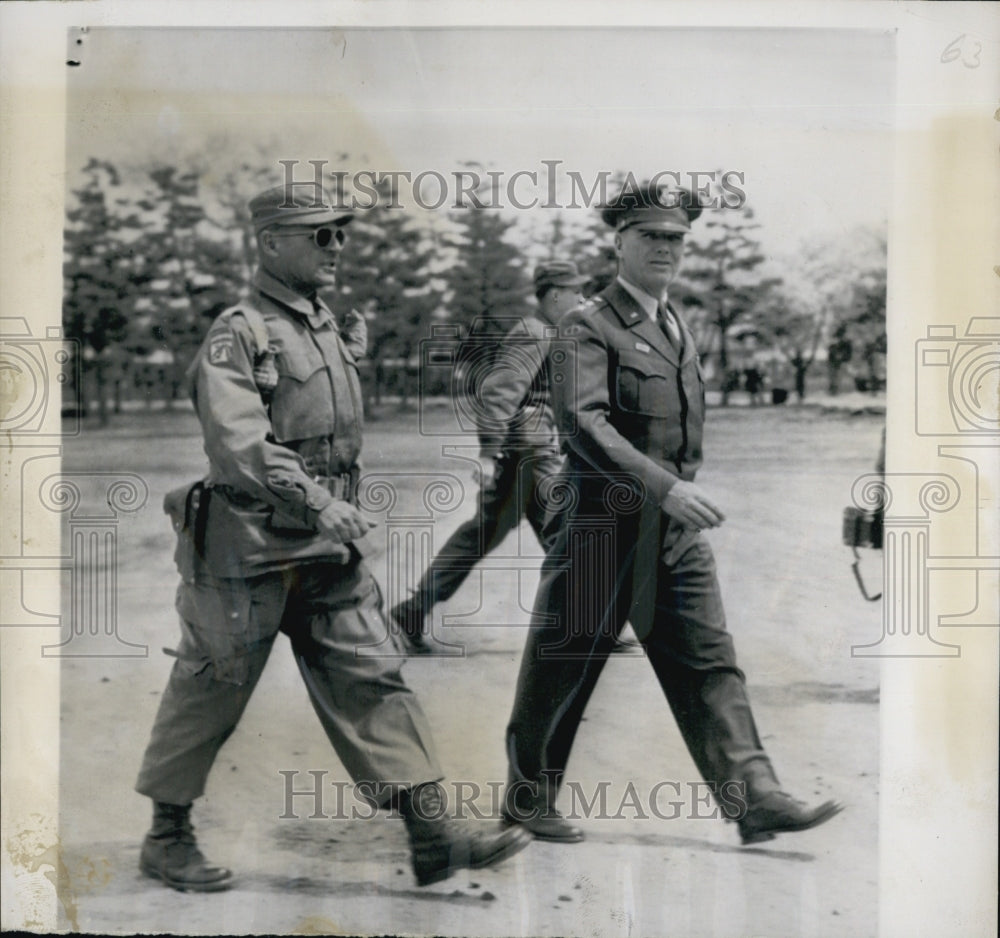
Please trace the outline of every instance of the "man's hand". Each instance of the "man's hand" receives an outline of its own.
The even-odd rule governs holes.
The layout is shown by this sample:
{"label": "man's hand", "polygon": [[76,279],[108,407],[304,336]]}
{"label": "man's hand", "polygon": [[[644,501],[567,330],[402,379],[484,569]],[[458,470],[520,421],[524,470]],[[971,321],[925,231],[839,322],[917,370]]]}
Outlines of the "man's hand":
{"label": "man's hand", "polygon": [[346,543],[359,539],[369,532],[377,524],[363,517],[355,507],[347,502],[336,500],[325,507],[317,518],[317,529],[324,535],[338,543]]}
{"label": "man's hand", "polygon": [[677,481],[660,504],[664,512],[687,527],[697,530],[717,527],[726,519],[722,512],[699,486],[691,482]]}

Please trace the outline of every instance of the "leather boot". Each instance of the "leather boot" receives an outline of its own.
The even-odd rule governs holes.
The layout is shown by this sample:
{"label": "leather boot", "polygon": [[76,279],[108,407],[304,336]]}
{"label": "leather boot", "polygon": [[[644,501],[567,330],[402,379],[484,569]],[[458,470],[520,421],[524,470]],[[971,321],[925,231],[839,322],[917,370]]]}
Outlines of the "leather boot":
{"label": "leather boot", "polygon": [[405,821],[410,842],[413,868],[418,885],[423,886],[445,880],[460,868],[479,869],[495,865],[524,849],[532,840],[531,834],[519,826],[500,830],[469,832],[459,829],[460,822],[444,817],[446,805],[440,786],[435,783],[428,783],[400,793],[399,809]]}
{"label": "leather boot", "polygon": [[583,830],[573,824],[556,809],[553,803],[555,795],[549,792],[547,785],[530,782],[526,780],[517,780],[509,776],[502,811],[502,824],[507,828],[518,824],[530,832],[536,839],[559,843],[578,843],[586,839]]}
{"label": "leather boot", "polygon": [[834,801],[827,801],[820,805],[811,807],[781,791],[773,791],[752,802],[738,823],[743,846],[772,840],[777,833],[805,831],[826,822],[842,810],[842,805]]}
{"label": "leather boot", "polygon": [[193,891],[208,892],[228,889],[232,885],[233,877],[229,869],[210,865],[197,846],[190,818],[191,805],[176,805],[154,801],[153,823],[143,842],[140,857],[140,869],[148,876],[159,879],[167,885],[180,891]]}

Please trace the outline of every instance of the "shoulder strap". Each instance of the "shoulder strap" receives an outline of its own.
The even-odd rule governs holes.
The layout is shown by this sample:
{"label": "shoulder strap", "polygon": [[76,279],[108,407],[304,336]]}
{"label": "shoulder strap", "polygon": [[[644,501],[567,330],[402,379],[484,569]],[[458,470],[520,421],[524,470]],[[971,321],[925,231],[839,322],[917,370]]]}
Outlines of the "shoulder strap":
{"label": "shoulder strap", "polygon": [[254,306],[250,304],[241,304],[232,310],[233,314],[240,313],[244,318],[250,328],[258,357],[268,350],[269,336],[263,314]]}

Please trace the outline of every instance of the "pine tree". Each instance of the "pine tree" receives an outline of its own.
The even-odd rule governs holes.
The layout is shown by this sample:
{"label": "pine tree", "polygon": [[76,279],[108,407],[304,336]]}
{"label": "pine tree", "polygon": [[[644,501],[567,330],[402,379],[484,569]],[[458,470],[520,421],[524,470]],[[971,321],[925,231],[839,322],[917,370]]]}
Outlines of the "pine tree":
{"label": "pine tree", "polygon": [[65,334],[81,350],[83,361],[79,373],[94,377],[100,423],[105,426],[109,420],[108,397],[110,384],[121,380],[124,365],[119,346],[126,336],[134,306],[136,284],[142,284],[141,263],[128,236],[131,223],[113,208],[120,200],[120,175],[113,163],[91,158],[82,171],[87,181],[70,195],[75,206],[68,211],[64,240],[64,292],[63,315]]}
{"label": "pine tree", "polygon": [[447,241],[456,250],[456,261],[444,275],[449,295],[447,309],[450,321],[468,329],[476,319],[492,324],[502,332],[511,319],[523,316],[528,310],[527,298],[530,294],[525,260],[521,251],[509,240],[517,231],[515,222],[494,210],[470,207],[452,212],[450,217],[457,230]]}
{"label": "pine tree", "polygon": [[179,395],[185,371],[214,317],[237,299],[243,286],[241,256],[232,238],[207,217],[197,174],[168,165],[150,169],[148,176],[153,185],[141,205],[148,212],[142,243],[149,287],[142,317],[137,321],[132,337],[134,348],[158,348],[166,352],[170,360],[167,405]]}
{"label": "pine tree", "polygon": [[470,207],[452,212],[450,217],[456,229],[445,241],[455,250],[456,259],[444,275],[447,291],[446,309],[448,321],[457,325],[463,338],[458,354],[456,386],[461,394],[473,392],[468,382],[486,371],[498,345],[516,321],[531,312],[530,288],[525,257],[509,239],[519,232],[515,222],[495,210]]}
{"label": "pine tree", "polygon": [[348,242],[338,262],[338,286],[329,301],[334,310],[355,309],[365,316],[369,326],[368,355],[371,390],[376,404],[380,403],[386,376],[385,361],[391,359],[401,360],[406,364],[398,382],[405,406],[410,390],[410,378],[415,371],[414,362],[421,340],[429,335],[431,320],[441,307],[443,284],[432,272],[437,249],[430,231],[411,214],[399,208],[391,208],[391,194],[384,190],[374,208],[360,214],[348,229]]}
{"label": "pine tree", "polygon": [[762,277],[759,269],[766,259],[755,233],[761,226],[756,222],[751,207],[708,209],[696,223],[687,239],[684,258],[678,281],[670,290],[671,299],[677,301],[690,310],[692,322],[703,356],[715,353],[722,382],[723,404],[727,404],[735,376],[730,361],[730,334],[734,327],[749,320],[754,312],[769,302],[774,290],[782,281],[778,278]]}

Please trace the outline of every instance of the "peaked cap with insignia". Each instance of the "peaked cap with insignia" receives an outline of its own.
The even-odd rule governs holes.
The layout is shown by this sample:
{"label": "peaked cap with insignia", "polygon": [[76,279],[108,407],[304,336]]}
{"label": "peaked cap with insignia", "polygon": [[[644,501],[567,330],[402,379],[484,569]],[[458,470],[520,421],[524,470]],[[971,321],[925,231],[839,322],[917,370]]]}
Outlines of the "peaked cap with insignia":
{"label": "peaked cap with insignia", "polygon": [[667,190],[663,187],[653,185],[648,182],[636,184],[630,175],[619,193],[600,208],[602,220],[617,231],[638,225],[647,230],[656,230],[685,233],[690,231],[690,223],[700,216],[702,209],[695,194],[688,190]]}

